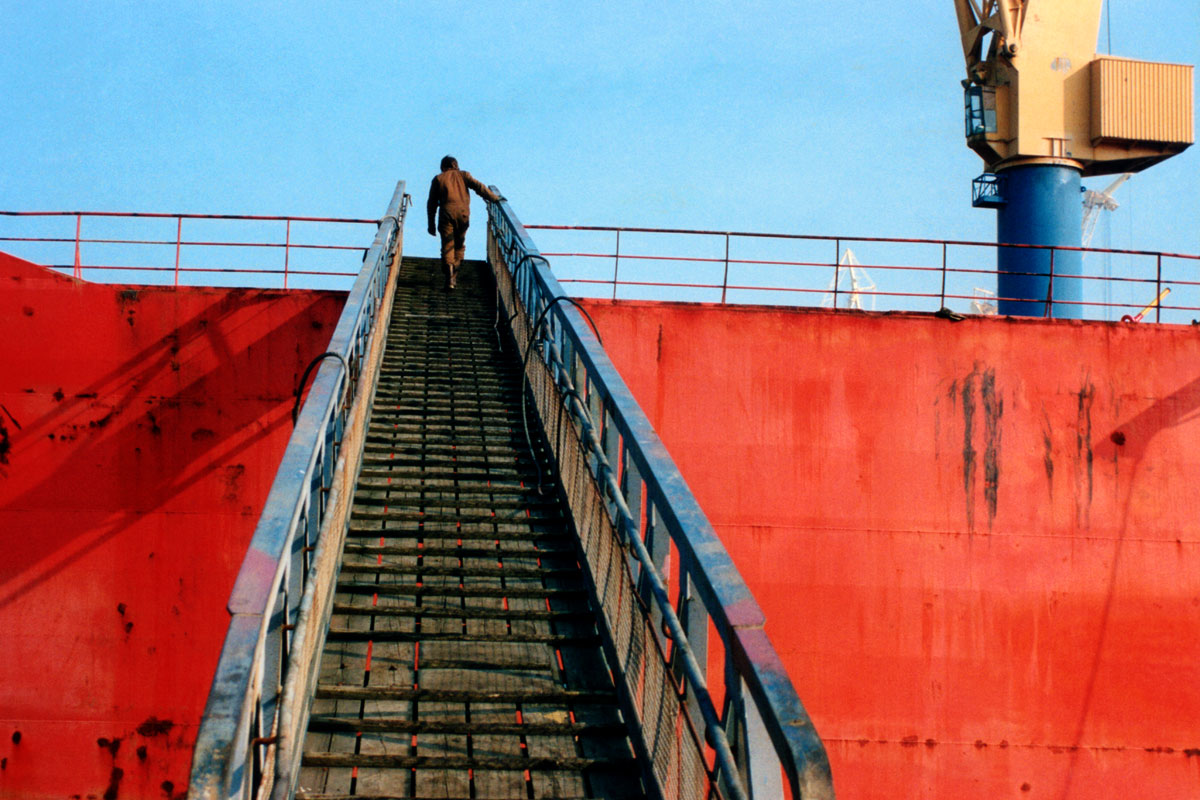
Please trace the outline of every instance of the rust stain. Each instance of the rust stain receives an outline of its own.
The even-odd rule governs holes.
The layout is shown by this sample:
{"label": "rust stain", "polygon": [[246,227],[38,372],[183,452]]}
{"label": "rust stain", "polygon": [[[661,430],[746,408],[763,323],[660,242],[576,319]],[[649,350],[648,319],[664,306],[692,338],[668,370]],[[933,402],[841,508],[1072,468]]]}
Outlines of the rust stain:
{"label": "rust stain", "polygon": [[159,720],[154,716],[150,716],[137,727],[136,731],[140,736],[150,737],[166,735],[171,731],[174,726],[174,722],[170,720]]}
{"label": "rust stain", "polygon": [[116,413],[116,409],[114,409],[109,411],[109,413],[98,419],[89,421],[88,426],[92,428],[103,428],[108,424]]}
{"label": "rust stain", "polygon": [[132,327],[134,324],[135,311],[134,307],[137,303],[139,298],[139,292],[136,290],[121,290],[117,295],[117,300],[120,311],[126,314],[126,321]]}
{"label": "rust stain", "polygon": [[110,778],[109,783],[103,795],[104,800],[117,800],[119,793],[119,786],[124,774],[123,770],[114,766],[110,774]]}
{"label": "rust stain", "polygon": [[9,465],[9,454],[11,450],[11,443],[8,431],[1,419],[0,422],[0,465]]}
{"label": "rust stain", "polygon": [[193,441],[198,441],[213,439],[216,435],[213,430],[205,428],[197,428],[192,432],[191,437]]}
{"label": "rust stain", "polygon": [[1075,502],[1076,508],[1076,524],[1080,527],[1090,527],[1090,511],[1093,499],[1094,479],[1094,453],[1092,447],[1092,411],[1095,395],[1095,388],[1090,379],[1090,375],[1085,375],[1083,384],[1077,393],[1076,448],[1077,463],[1086,467],[1086,507],[1080,508],[1081,498],[1084,494],[1083,487],[1079,485],[1083,476],[1077,471],[1076,479],[1077,489]]}
{"label": "rust stain", "polygon": [[974,498],[976,454],[973,444],[975,405],[974,394],[976,373],[973,371],[964,379],[961,390],[962,411],[964,423],[964,440],[962,453],[964,486],[968,528],[969,533],[974,531]]}
{"label": "rust stain", "polygon": [[933,404],[934,442],[934,457],[935,461],[940,461],[940,438],[941,434],[940,413],[939,404],[941,399],[940,396],[935,396]]}
{"label": "rust stain", "polygon": [[65,396],[62,388],[60,386],[52,395],[56,402],[61,402]]}
{"label": "rust stain", "polygon": [[1088,491],[1088,503],[1092,503],[1093,489],[1093,470],[1094,454],[1091,447],[1092,433],[1092,420],[1091,415],[1095,392],[1094,387],[1088,379],[1086,383],[1078,392],[1078,409],[1077,448],[1082,456],[1086,451]]}
{"label": "rust stain", "polygon": [[1053,482],[1054,468],[1052,444],[1052,428],[1048,413],[1047,413],[1043,404],[1043,424],[1042,431],[1044,452],[1043,453],[1043,463],[1048,485],[1048,493],[1051,500],[1053,499]]}
{"label": "rust stain", "polygon": [[985,435],[984,470],[984,493],[989,516],[989,530],[997,514],[999,475],[999,460],[1001,441],[1000,420],[1003,414],[1003,401],[998,397],[995,386],[995,369],[990,369],[982,376],[981,395],[984,413]]}
{"label": "rust stain", "polygon": [[118,737],[111,739],[103,737],[97,739],[97,745],[101,748],[107,750],[113,758],[116,758],[122,743],[122,739]]}
{"label": "rust stain", "polygon": [[226,501],[236,501],[240,493],[240,481],[245,472],[245,466],[242,464],[235,464],[224,467],[224,475],[225,491],[221,498]]}

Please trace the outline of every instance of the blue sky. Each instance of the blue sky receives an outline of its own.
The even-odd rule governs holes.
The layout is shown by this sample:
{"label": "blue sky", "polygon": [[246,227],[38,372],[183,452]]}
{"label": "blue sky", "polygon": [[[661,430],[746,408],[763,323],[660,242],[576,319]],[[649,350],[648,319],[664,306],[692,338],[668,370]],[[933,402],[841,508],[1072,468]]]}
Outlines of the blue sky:
{"label": "blue sky", "polygon": [[[0,208],[174,211],[378,217],[397,179],[406,179],[419,207],[441,155],[452,153],[477,177],[500,186],[524,222],[722,229],[842,235],[993,240],[994,214],[969,207],[970,181],[982,168],[962,138],[961,50],[951,1],[833,3],[801,2],[602,3],[558,2],[231,3],[0,2]],[[1200,147],[1131,179],[1117,195],[1123,204],[1092,244],[1200,253]],[[1200,3],[1110,0],[1112,53],[1151,60],[1200,63]],[[407,228],[406,251],[431,255],[436,248],[418,212]],[[481,203],[469,248],[482,253]]]}

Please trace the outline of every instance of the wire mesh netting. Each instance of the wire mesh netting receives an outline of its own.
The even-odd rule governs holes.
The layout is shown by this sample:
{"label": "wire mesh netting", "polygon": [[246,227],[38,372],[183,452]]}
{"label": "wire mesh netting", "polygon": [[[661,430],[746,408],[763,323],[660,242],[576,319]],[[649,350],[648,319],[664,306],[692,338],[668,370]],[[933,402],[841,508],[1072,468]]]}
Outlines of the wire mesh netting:
{"label": "wire mesh netting", "polygon": [[[667,800],[715,798],[720,796],[718,783],[712,779],[711,757],[699,736],[654,625],[651,613],[639,594],[630,566],[629,549],[624,545],[589,464],[589,448],[582,443],[583,429],[571,414],[551,367],[536,352],[526,360],[526,373],[531,397],[555,457],[559,480],[567,500],[616,664],[612,665],[637,719],[633,721],[658,787]],[[495,267],[500,294],[515,314],[512,331],[523,358],[533,342],[529,315],[516,298],[511,276],[502,265]]]}

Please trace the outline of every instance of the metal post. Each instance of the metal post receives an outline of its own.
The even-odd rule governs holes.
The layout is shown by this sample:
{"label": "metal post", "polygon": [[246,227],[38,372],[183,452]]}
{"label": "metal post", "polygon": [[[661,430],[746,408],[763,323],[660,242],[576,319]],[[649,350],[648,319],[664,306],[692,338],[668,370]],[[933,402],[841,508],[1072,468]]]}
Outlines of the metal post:
{"label": "metal post", "polygon": [[722,286],[721,303],[725,305],[726,299],[727,286],[728,280],[729,258],[729,235],[727,232],[724,236],[725,241],[724,272]]}
{"label": "metal post", "polygon": [[614,257],[614,266],[613,289],[612,299],[616,300],[619,262],[620,230],[616,230],[616,243]]}
{"label": "metal post", "polygon": [[288,287],[289,254],[290,248],[290,218],[286,220],[285,241],[285,257],[283,281],[283,287],[286,291]]}
{"label": "metal post", "polygon": [[947,245],[943,241],[941,248],[942,252],[941,275],[940,307],[946,307],[946,290],[947,268]]}
{"label": "metal post", "polygon": [[721,777],[729,786],[738,785],[749,795],[750,786],[744,779],[748,770],[749,757],[746,726],[746,705],[741,677],[738,673],[731,654],[727,651],[725,657],[725,701],[722,721],[736,767],[741,774],[722,774]]}
{"label": "metal post", "polygon": [[1161,280],[1162,272],[1162,256],[1160,252],[1156,257],[1156,289],[1155,293],[1156,299],[1156,323],[1161,322],[1162,296]]}
{"label": "metal post", "polygon": [[1049,272],[1049,277],[1046,304],[1044,312],[1044,318],[1050,318],[1052,315],[1054,291],[1054,277],[1055,247],[1050,247]]}
{"label": "metal post", "polygon": [[835,275],[833,285],[833,308],[837,310],[840,270],[840,239],[835,239],[835,252],[834,267]]}
{"label": "metal post", "polygon": [[179,284],[180,255],[181,245],[181,239],[182,217],[177,217],[177,235],[174,270],[174,284],[177,288]]}
{"label": "metal post", "polygon": [[75,240],[74,263],[73,275],[77,279],[81,278],[80,236],[81,224],[81,215],[76,213],[76,227]]}

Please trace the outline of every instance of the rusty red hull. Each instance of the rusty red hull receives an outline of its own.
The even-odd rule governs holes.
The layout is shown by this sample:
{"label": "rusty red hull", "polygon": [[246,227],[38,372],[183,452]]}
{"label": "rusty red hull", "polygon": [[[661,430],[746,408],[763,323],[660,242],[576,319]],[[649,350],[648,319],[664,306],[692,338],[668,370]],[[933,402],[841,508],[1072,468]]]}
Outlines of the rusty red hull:
{"label": "rusty red hull", "polygon": [[125,287],[80,283],[0,253],[0,449],[0,714],[0,798],[72,797],[164,798],[184,794],[195,734],[228,623],[225,603],[290,432],[291,393],[309,359],[324,350],[345,298],[343,293]]}
{"label": "rusty red hull", "polygon": [[839,798],[996,798],[1197,797],[1200,793],[1200,544],[1194,521],[1200,516],[1200,341],[1192,328],[981,318],[956,323],[926,315],[839,313],[782,309],[594,301],[587,304],[611,356],[669,448],[768,616],[768,629],[827,745]]}

